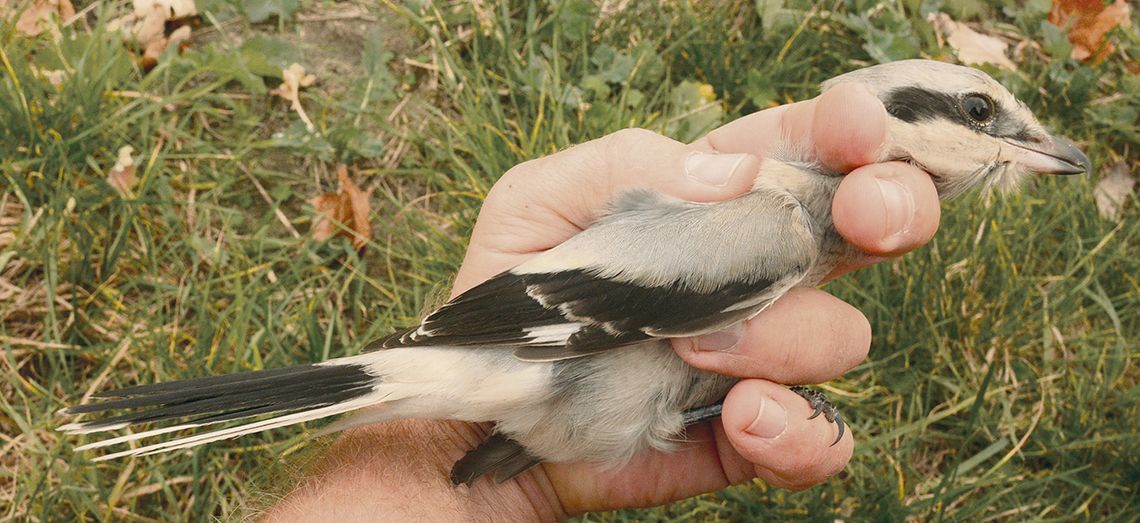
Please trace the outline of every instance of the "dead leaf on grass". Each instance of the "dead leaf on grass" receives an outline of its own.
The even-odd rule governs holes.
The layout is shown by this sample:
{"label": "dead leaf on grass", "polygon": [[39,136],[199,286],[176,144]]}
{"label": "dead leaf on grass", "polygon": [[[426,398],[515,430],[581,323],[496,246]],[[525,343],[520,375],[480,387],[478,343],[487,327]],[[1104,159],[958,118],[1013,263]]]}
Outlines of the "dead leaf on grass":
{"label": "dead leaf on grass", "polygon": [[26,8],[21,14],[15,26],[16,31],[30,37],[34,37],[48,30],[55,39],[59,39],[59,27],[52,20],[53,15],[57,15],[61,21],[70,19],[75,16],[75,10],[69,0],[36,0],[32,5]]}
{"label": "dead leaf on grass", "polygon": [[963,23],[955,21],[948,15],[944,13],[932,13],[927,17],[936,31],[945,38],[946,43],[956,51],[959,60],[964,64],[971,65],[987,63],[996,65],[1001,68],[1015,70],[1016,66],[1005,54],[1008,44],[1000,38],[980,33]]}
{"label": "dead leaf on grass", "polygon": [[282,70],[283,83],[270,92],[291,102],[291,107],[306,125],[307,130],[312,132],[315,127],[305,112],[299,100],[299,92],[301,88],[310,86],[317,80],[313,74],[307,74],[303,66],[294,62],[287,68]]}
{"label": "dead leaf on grass", "polygon": [[176,29],[168,36],[154,40],[144,48],[142,59],[143,68],[148,70],[157,65],[158,59],[167,48],[172,45],[181,46],[190,39],[191,33],[191,27],[187,25]]}
{"label": "dead leaf on grass", "polygon": [[1067,28],[1069,41],[1073,44],[1072,58],[1078,60],[1089,60],[1095,63],[1101,62],[1115,50],[1115,46],[1104,37],[1107,33],[1117,27],[1130,27],[1131,23],[1130,14],[1131,8],[1126,0],[1117,0],[1109,5],[1100,0],[1054,0],[1047,20],[1058,27]]}
{"label": "dead leaf on grass", "polygon": [[315,241],[325,241],[335,236],[344,236],[352,239],[353,246],[360,251],[371,239],[371,228],[369,220],[370,205],[369,200],[371,190],[364,192],[349,178],[346,165],[338,165],[337,170],[339,189],[335,194],[324,194],[314,198],[309,202],[319,211],[313,225],[312,234]]}
{"label": "dead leaf on grass", "polygon": [[132,190],[136,182],[135,175],[135,164],[132,157],[133,147],[128,145],[120,148],[118,154],[116,162],[107,175],[107,181],[122,197],[127,198],[132,197],[133,193]]}
{"label": "dead leaf on grass", "polygon": [[1134,188],[1137,182],[1135,176],[1129,172],[1129,167],[1126,162],[1120,161],[1106,169],[1108,173],[1096,184],[1095,195],[1096,205],[1102,217],[1112,221],[1118,221],[1126,201],[1133,193]]}
{"label": "dead leaf on grass", "polygon": [[120,30],[125,41],[134,45],[141,53],[139,60],[145,71],[152,69],[163,52],[172,45],[178,46],[180,50],[185,46],[191,35],[191,27],[199,22],[194,0],[134,0],[132,13],[111,21],[108,25],[109,30]]}
{"label": "dead leaf on grass", "polygon": [[68,75],[66,71],[62,70],[48,69],[42,69],[31,63],[31,70],[34,75],[47,81],[52,85],[56,87],[60,87],[66,79]]}

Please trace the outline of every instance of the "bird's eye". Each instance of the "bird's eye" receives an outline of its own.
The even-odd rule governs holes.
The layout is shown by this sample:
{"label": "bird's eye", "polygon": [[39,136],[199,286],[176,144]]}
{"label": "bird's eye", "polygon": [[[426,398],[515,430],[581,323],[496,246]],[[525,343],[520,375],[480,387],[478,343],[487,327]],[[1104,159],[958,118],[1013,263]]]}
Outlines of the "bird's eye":
{"label": "bird's eye", "polygon": [[989,120],[994,114],[994,103],[989,97],[979,94],[970,94],[963,99],[961,105],[963,112],[971,119],[979,123],[983,123]]}

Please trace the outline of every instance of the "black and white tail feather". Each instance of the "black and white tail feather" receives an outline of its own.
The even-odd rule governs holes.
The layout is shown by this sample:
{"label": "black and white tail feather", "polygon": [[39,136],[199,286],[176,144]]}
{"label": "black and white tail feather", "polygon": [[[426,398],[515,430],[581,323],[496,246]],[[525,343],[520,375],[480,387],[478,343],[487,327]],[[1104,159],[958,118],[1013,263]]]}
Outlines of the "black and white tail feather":
{"label": "black and white tail feather", "polygon": [[125,410],[130,412],[96,420],[71,423],[58,428],[71,434],[84,434],[121,429],[141,424],[181,420],[175,424],[82,445],[75,450],[97,449],[136,441],[169,433],[269,415],[269,418],[232,427],[116,452],[97,457],[97,461],[176,450],[344,413],[377,402],[378,378],[368,372],[368,367],[349,358],[317,364],[132,387],[94,394],[94,399],[105,401],[67,408],[63,411],[69,415],[96,414]]}

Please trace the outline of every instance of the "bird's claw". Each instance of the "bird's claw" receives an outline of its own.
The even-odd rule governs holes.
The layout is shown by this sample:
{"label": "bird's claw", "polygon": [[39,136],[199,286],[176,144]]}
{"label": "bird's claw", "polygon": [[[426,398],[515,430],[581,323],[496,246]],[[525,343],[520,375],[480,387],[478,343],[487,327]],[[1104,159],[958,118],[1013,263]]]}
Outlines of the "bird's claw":
{"label": "bird's claw", "polygon": [[838,430],[838,436],[830,446],[833,446],[839,442],[845,433],[845,423],[837,408],[832,404],[822,392],[806,387],[796,386],[789,389],[805,399],[814,410],[813,414],[808,419],[814,419],[822,414],[827,421],[836,423]]}

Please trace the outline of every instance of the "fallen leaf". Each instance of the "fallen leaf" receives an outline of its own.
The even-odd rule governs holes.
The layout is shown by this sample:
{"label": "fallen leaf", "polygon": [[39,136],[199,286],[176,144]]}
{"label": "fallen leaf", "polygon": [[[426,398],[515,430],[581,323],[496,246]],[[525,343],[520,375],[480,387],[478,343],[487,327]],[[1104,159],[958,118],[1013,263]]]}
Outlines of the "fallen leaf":
{"label": "fallen leaf", "polygon": [[1068,29],[1068,38],[1073,45],[1072,58],[1078,60],[1089,60],[1095,63],[1101,62],[1115,50],[1115,46],[1104,38],[1107,33],[1117,27],[1130,27],[1131,23],[1130,15],[1131,8],[1126,0],[1117,0],[1109,5],[1100,0],[1054,0],[1047,20],[1056,26]]}
{"label": "fallen leaf", "polygon": [[190,37],[191,27],[198,21],[196,5],[193,0],[133,0],[133,13],[115,19],[108,23],[108,29],[122,31],[123,39],[129,44],[133,44],[141,53],[139,60],[143,69],[148,71],[156,65],[159,57],[172,43],[181,50]]}
{"label": "fallen leaf", "polygon": [[155,40],[145,47],[142,58],[141,58],[144,69],[148,70],[157,65],[158,59],[167,48],[171,45],[180,46],[190,38],[191,30],[189,26],[182,26],[172,32],[169,36]]}
{"label": "fallen leaf", "polygon": [[138,17],[142,20],[132,28],[132,33],[137,42],[144,47],[165,38],[165,24],[170,14],[158,5],[152,10]]}
{"label": "fallen leaf", "polygon": [[47,69],[41,69],[32,64],[31,69],[34,75],[48,81],[52,85],[59,88],[67,78],[67,72],[63,70]]}
{"label": "fallen leaf", "polygon": [[304,67],[297,63],[293,63],[287,68],[282,70],[283,82],[270,93],[279,96],[291,102],[291,107],[298,115],[305,124],[308,130],[312,132],[315,127],[305,112],[299,100],[299,92],[302,87],[307,87],[313,84],[317,78],[314,75],[306,73]]}
{"label": "fallen leaf", "polygon": [[965,64],[970,65],[989,63],[1004,69],[1015,70],[1016,66],[1005,54],[1008,44],[1000,38],[980,33],[963,23],[955,21],[948,15],[944,13],[930,13],[928,20],[939,34],[944,36],[946,43],[955,50],[959,61]]}
{"label": "fallen leaf", "polygon": [[52,23],[52,16],[57,15],[61,21],[69,19],[75,16],[74,8],[69,0],[37,0],[22,12],[15,26],[16,31],[25,35],[32,37],[36,36],[45,31],[51,31],[53,38],[58,39],[59,35],[59,27]]}
{"label": "fallen leaf", "polygon": [[1118,221],[1124,205],[1133,192],[1136,182],[1135,176],[1129,172],[1129,168],[1126,162],[1121,161],[1109,167],[1105,176],[1097,183],[1095,191],[1095,199],[1098,210],[1103,218],[1113,221]]}
{"label": "fallen leaf", "polygon": [[360,251],[371,239],[371,228],[369,220],[370,205],[369,200],[371,190],[364,192],[349,178],[346,165],[338,165],[337,170],[339,189],[336,194],[323,194],[309,201],[318,210],[318,215],[314,221],[312,232],[313,238],[317,241],[324,241],[336,236],[344,236],[352,239],[353,246]]}
{"label": "fallen leaf", "polygon": [[118,152],[117,161],[107,175],[107,182],[123,197],[128,198],[133,196],[132,189],[136,182],[135,177],[135,165],[132,157],[133,147],[128,145],[120,148]]}

